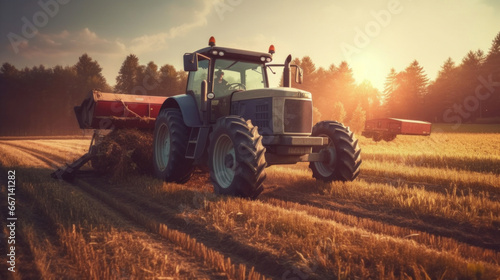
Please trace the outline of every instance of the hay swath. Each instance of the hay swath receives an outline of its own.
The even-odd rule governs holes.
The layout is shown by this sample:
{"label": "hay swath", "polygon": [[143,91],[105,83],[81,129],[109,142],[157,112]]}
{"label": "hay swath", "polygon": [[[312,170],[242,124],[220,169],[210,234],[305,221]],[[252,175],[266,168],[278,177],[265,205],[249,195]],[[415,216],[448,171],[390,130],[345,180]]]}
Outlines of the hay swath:
{"label": "hay swath", "polygon": [[95,146],[99,144],[101,135],[98,131],[103,130],[130,128],[144,129],[153,130],[156,118],[166,97],[156,96],[136,95],[109,93],[105,93],[94,90],[90,92],[89,97],[84,100],[80,106],[74,107],[75,114],[81,129],[95,129],[88,152],[72,163],[58,169],[51,174],[52,178],[70,180],[74,178],[75,173],[86,163],[96,156]]}

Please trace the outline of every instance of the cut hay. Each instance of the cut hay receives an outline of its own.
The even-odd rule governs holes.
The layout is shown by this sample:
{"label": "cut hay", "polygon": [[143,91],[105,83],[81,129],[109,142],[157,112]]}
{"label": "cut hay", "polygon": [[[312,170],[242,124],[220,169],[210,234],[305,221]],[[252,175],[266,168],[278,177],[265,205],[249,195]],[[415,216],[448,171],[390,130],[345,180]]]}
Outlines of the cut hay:
{"label": "cut hay", "polygon": [[153,144],[153,133],[149,130],[125,129],[116,129],[103,137],[95,147],[96,151],[96,156],[92,159],[91,164],[94,169],[100,173],[108,175],[115,181],[123,179],[129,175],[138,174],[152,174],[153,166],[152,162]]}

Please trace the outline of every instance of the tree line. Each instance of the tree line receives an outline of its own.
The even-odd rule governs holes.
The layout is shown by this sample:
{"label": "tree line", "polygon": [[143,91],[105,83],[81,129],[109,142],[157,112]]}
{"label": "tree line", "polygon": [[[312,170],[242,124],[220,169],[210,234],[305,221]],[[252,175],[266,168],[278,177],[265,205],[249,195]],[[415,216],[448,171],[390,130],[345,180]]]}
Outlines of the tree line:
{"label": "tree line", "polygon": [[[430,81],[417,60],[413,61],[402,71],[391,70],[388,74],[382,92],[366,81],[356,84],[351,67],[344,61],[337,65],[332,64],[327,68],[317,67],[308,55],[300,59],[296,58],[293,63],[302,67],[305,76],[303,84],[297,84],[292,81],[292,87],[310,91],[313,97],[315,121],[322,120],[335,120],[347,123],[354,130],[360,132],[363,128],[365,119],[388,117],[402,118],[459,124],[464,122],[492,120],[500,122],[500,33],[497,34],[487,54],[480,50],[468,52],[458,65],[450,58],[445,60],[435,80]],[[103,76],[101,67],[98,62],[84,53],[73,66],[47,68],[42,65],[30,68],[16,69],[11,63],[4,63],[0,69],[0,135],[57,135],[78,133],[79,129],[73,111],[73,107],[80,104],[93,88],[106,92],[168,96],[184,93],[186,85],[187,75],[185,71],[178,71],[170,64],[159,67],[153,62],[141,66],[138,57],[132,54],[126,57],[116,78],[116,86],[110,87]]]}
{"label": "tree line", "polygon": [[458,65],[450,58],[445,60],[435,80],[430,81],[423,68],[417,60],[412,61],[403,71],[396,71],[393,67],[388,74],[382,92],[375,88],[367,81],[357,84],[354,79],[352,70],[346,62],[342,62],[337,66],[333,64],[326,69],[322,67],[316,68],[310,57],[306,56],[301,59],[296,59],[292,62],[302,67],[304,74],[304,84],[297,84],[292,81],[292,86],[312,92],[315,106],[316,118],[336,120],[345,122],[357,131],[363,130],[364,119],[388,117],[410,119],[457,124],[476,121],[500,123],[500,32],[494,39],[487,54],[480,50],[468,52]]}
{"label": "tree line", "polygon": [[187,76],[184,71],[178,71],[171,65],[167,64],[159,68],[154,62],[150,62],[146,65],[140,65],[137,56],[131,54],[125,59],[116,79],[116,85],[113,89],[106,81],[102,73],[102,67],[87,54],[82,54],[74,66],[56,66],[52,68],[48,68],[42,65],[30,68],[18,69],[9,63],[3,63],[0,69],[0,136],[13,135],[17,136],[36,135],[64,135],[81,133],[74,114],[73,107],[81,104],[84,99],[89,96],[90,91],[95,89],[105,92],[114,92],[151,95],[170,96],[184,92]]}

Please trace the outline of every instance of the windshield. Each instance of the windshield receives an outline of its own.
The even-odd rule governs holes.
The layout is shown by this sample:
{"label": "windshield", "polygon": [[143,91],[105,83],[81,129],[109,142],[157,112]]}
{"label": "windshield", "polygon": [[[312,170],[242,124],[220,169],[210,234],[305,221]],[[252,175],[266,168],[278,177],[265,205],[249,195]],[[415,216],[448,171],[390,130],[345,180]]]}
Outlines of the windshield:
{"label": "windshield", "polygon": [[[214,75],[214,92],[220,92],[221,94],[230,93],[235,90],[245,90],[265,88],[266,86],[264,70],[264,66],[263,64],[222,59],[217,59],[215,63]],[[221,91],[216,89],[224,87]]]}

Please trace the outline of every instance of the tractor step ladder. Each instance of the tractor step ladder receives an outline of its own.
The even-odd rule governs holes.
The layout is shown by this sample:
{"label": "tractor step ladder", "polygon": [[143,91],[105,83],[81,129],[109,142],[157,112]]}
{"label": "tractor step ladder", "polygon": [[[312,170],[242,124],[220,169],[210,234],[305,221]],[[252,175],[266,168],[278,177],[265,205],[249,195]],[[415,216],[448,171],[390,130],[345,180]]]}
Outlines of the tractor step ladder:
{"label": "tractor step ladder", "polygon": [[185,157],[191,159],[196,159],[200,157],[205,149],[206,141],[208,137],[209,129],[211,128],[207,127],[193,127],[190,134],[186,151]]}

